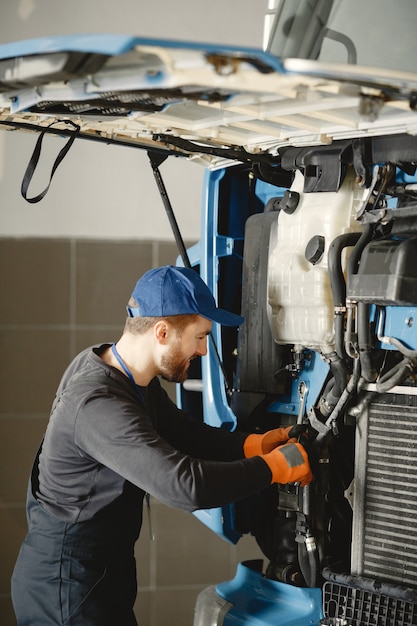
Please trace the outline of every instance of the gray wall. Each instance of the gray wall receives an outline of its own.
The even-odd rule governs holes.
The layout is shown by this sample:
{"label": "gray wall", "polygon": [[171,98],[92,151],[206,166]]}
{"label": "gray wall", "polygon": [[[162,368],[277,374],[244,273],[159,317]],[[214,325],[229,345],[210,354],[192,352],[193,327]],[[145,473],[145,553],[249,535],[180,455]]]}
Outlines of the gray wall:
{"label": "gray wall", "polygon": [[[137,277],[152,266],[174,262],[177,254],[146,155],[138,151],[76,142],[57,172],[47,197],[37,205],[28,205],[20,196],[21,180],[36,139],[34,134],[0,133],[0,348],[3,358],[0,379],[0,626],[16,626],[10,599],[10,577],[17,552],[26,531],[24,502],[29,469],[45,428],[56,385],[65,366],[78,350],[92,343],[117,339],[122,329],[125,303]],[[59,0],[3,0],[1,10],[0,43],[46,35],[88,32],[109,32],[261,46],[264,2],[244,0],[194,0],[147,2],[120,0],[116,3],[94,0],[66,2]],[[246,537],[235,547],[215,536],[193,516],[153,501],[152,512],[156,541],[150,541],[146,522],[137,548],[139,588],[137,610],[141,626],[175,626],[191,624],[196,595],[204,586],[233,577],[236,563],[245,558],[261,556],[252,538]],[[202,172],[198,166],[175,159],[161,167],[185,240],[192,244],[198,239]],[[51,162],[62,144],[47,137],[41,168],[33,183],[33,194],[45,186]]]}

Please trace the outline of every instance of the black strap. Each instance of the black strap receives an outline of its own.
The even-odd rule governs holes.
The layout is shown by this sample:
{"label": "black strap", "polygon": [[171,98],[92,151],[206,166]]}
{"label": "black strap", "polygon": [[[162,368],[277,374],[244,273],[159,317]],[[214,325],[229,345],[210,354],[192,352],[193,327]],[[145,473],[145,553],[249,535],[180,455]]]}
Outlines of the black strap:
{"label": "black strap", "polygon": [[[52,179],[57,168],[68,152],[80,131],[80,126],[69,120],[56,120],[41,132],[38,138],[32,155],[30,159],[23,178],[21,188],[21,194],[26,201],[30,203],[37,203],[46,195],[49,189]],[[53,165],[48,185],[41,193],[36,196],[31,198],[27,197],[28,189],[39,160],[44,136],[48,131],[47,129],[57,123],[62,122],[63,121],[73,126],[74,130],[71,134],[66,144],[60,151]],[[65,134],[69,134],[67,130]]]}

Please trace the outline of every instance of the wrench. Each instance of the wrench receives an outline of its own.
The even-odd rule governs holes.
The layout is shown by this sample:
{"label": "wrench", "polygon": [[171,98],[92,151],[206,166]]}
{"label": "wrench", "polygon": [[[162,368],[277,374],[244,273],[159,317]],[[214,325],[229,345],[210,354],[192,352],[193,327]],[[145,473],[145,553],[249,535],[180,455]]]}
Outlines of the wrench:
{"label": "wrench", "polygon": [[297,424],[302,424],[304,417],[305,413],[306,399],[308,392],[308,387],[305,381],[300,381],[298,387],[299,403],[299,407],[297,419]]}

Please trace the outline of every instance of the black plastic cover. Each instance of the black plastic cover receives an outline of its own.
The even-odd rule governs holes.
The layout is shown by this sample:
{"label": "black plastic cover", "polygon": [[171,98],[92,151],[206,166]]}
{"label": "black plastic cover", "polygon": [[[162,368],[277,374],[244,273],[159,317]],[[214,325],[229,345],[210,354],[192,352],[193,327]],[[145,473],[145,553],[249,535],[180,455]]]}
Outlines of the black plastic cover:
{"label": "black plastic cover", "polygon": [[373,303],[383,305],[417,305],[417,237],[404,240],[381,240],[371,241],[365,248],[361,258],[358,273],[349,277],[347,288],[347,299],[351,301]]}
{"label": "black plastic cover", "polygon": [[[237,386],[241,396],[243,392],[276,393],[279,387],[275,374],[283,367],[283,348],[274,342],[268,319],[267,302],[267,288],[269,245],[271,227],[277,223],[277,212],[272,212],[252,215],[246,222],[243,262],[242,291],[242,314],[245,318],[245,324],[240,328],[238,337]],[[239,406],[248,402],[247,398],[240,402]],[[234,402],[239,402],[237,396]],[[234,410],[238,411],[237,406]]]}

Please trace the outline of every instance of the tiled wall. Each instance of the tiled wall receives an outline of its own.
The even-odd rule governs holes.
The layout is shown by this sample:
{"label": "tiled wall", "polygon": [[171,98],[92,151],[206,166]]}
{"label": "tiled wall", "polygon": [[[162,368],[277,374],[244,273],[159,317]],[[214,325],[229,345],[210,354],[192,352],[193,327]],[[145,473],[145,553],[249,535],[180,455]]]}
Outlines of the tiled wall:
{"label": "tiled wall", "polygon": [[[82,348],[96,342],[109,341],[119,338],[124,322],[126,301],[138,277],[152,266],[174,263],[177,255],[175,244],[154,242],[128,242],[34,239],[0,239],[0,350],[2,364],[0,376],[0,626],[16,626],[10,599],[10,577],[18,549],[26,531],[24,502],[30,466],[47,422],[50,405],[63,370],[74,355]],[[151,512],[155,541],[150,541],[146,518],[137,548],[139,589],[137,611],[141,626],[184,626],[192,624],[194,602],[199,591],[206,586],[233,576],[237,562],[247,558],[260,558],[260,553],[253,539],[247,536],[235,547],[218,538],[193,516],[152,501]]]}

